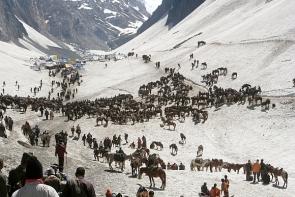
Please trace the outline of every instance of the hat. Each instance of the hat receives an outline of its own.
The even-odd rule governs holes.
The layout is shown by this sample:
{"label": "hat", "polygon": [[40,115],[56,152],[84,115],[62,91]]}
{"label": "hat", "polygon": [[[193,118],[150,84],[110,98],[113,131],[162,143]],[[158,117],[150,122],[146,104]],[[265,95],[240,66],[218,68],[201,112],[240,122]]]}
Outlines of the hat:
{"label": "hat", "polygon": [[26,165],[29,158],[33,156],[33,154],[31,153],[23,153],[21,161],[21,165],[25,165],[24,166]]}
{"label": "hat", "polygon": [[78,167],[76,170],[76,174],[75,172],[76,177],[81,176],[83,176],[84,178],[85,174],[85,168],[83,167]]}
{"label": "hat", "polygon": [[39,179],[43,177],[43,169],[42,165],[38,159],[34,156],[32,156],[28,159],[27,163],[25,177],[27,179]]}

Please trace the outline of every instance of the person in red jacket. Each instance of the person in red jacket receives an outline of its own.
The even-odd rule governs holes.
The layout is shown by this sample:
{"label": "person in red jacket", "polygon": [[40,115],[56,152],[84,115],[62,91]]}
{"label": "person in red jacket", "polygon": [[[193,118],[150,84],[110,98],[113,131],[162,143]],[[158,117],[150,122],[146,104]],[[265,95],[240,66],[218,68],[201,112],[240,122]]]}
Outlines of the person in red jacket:
{"label": "person in red jacket", "polygon": [[63,172],[64,166],[64,158],[65,154],[67,154],[65,146],[63,143],[64,142],[59,142],[56,146],[55,156],[57,156],[58,157],[59,169],[60,172]]}
{"label": "person in red jacket", "polygon": [[214,184],[214,185],[210,191],[210,197],[220,197],[220,189],[217,188],[217,184]]}

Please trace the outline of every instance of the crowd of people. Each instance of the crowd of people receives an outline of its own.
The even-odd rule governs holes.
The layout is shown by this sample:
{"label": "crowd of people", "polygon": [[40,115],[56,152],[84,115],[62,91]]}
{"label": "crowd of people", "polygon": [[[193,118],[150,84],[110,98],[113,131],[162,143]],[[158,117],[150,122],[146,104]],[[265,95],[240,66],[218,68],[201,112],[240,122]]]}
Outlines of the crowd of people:
{"label": "crowd of people", "polygon": [[229,180],[227,176],[226,174],[221,180],[221,189],[218,188],[216,182],[210,190],[208,189],[206,181],[201,187],[201,193],[199,195],[202,197],[221,197],[223,193],[223,197],[229,197]]}
{"label": "crowd of people", "polygon": [[[64,174],[60,172],[58,173],[56,167],[52,166],[44,172],[43,170],[43,166],[39,160],[31,153],[24,153],[21,160],[21,164],[14,169],[11,170],[8,177],[3,174],[2,170],[4,166],[4,162],[3,159],[0,159],[0,191],[1,197],[96,197],[95,188],[94,190],[93,184],[86,180],[85,177],[86,172],[84,167],[77,167],[75,174],[75,178],[68,178]],[[106,197],[123,197],[120,193],[116,194],[112,193],[110,189],[108,189],[105,194]]]}

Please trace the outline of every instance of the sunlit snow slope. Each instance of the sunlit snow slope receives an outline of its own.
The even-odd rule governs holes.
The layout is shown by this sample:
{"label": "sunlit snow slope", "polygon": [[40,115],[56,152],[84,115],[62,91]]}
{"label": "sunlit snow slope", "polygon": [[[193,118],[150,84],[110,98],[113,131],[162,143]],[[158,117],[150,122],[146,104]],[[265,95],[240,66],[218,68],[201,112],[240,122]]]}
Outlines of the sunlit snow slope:
{"label": "sunlit snow slope", "polygon": [[[233,82],[230,80],[220,80],[220,84],[237,88],[245,83],[256,84],[260,84],[266,95],[292,95],[295,91],[291,87],[294,76],[295,50],[295,15],[294,11],[295,5],[295,1],[281,0],[266,1],[256,0],[247,1],[233,0],[207,0],[189,16],[176,26],[171,29],[165,26],[166,18],[164,18],[152,27],[130,42],[119,48],[118,51],[128,52],[133,49],[138,53],[147,53],[152,55],[154,61],[161,61],[163,65],[175,65],[179,62],[183,65],[181,71],[195,81],[200,82],[202,74],[208,73],[208,70],[190,72],[191,66],[191,62],[188,57],[189,53],[194,53],[196,59],[200,60],[200,62],[207,62],[210,70],[220,67],[227,67],[230,72],[238,72],[238,79]],[[202,40],[206,41],[207,45],[197,49],[197,43]]]}

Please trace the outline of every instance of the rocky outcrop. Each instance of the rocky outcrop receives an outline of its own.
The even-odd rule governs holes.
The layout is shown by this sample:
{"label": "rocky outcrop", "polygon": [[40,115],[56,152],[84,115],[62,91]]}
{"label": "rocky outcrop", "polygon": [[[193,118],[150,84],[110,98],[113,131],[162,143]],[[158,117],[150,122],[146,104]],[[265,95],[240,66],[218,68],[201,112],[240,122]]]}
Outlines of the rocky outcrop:
{"label": "rocky outcrop", "polygon": [[25,29],[22,24],[22,23],[19,22],[12,11],[11,3],[10,0],[1,0],[0,3],[0,40],[3,41],[8,41],[23,37],[25,35],[27,35],[27,33]]}
{"label": "rocky outcrop", "polygon": [[[44,1],[36,0],[2,0],[0,4],[0,10],[1,14],[0,23],[0,40],[6,40],[17,39],[26,34],[25,30],[15,16],[29,25],[44,35],[66,43],[72,43],[82,48],[101,49],[106,50],[114,48],[128,40],[135,34],[138,28],[150,15],[146,10],[142,0],[58,0],[48,0]],[[6,25],[12,22],[11,26]]]}

